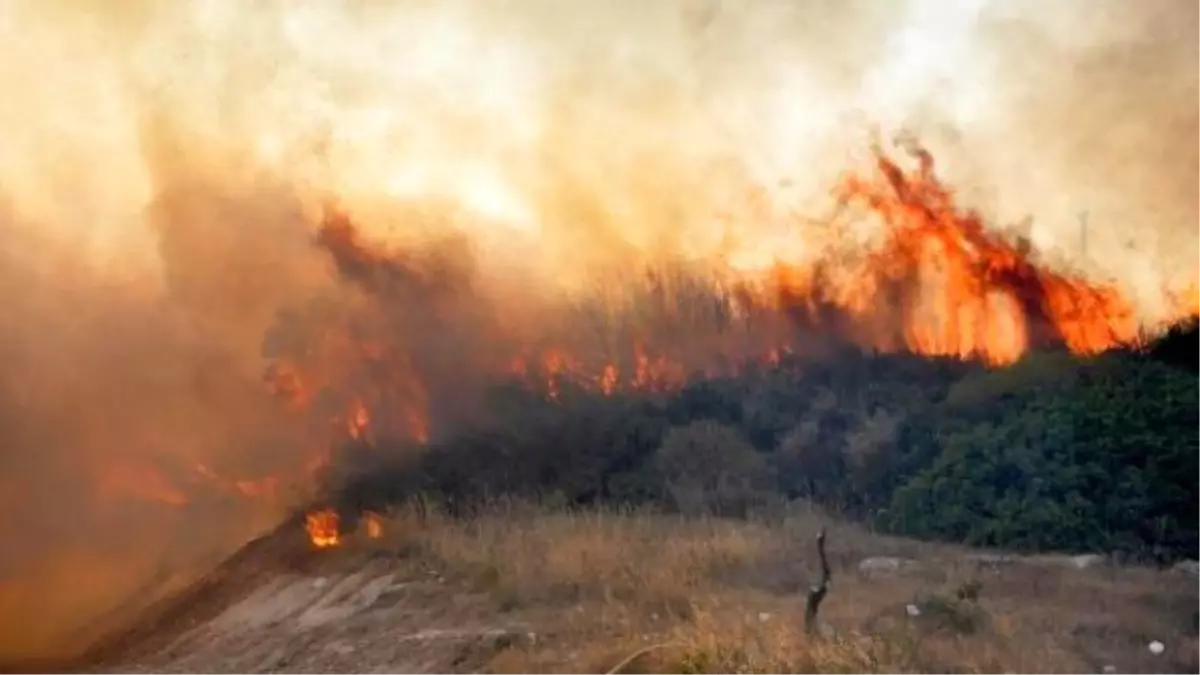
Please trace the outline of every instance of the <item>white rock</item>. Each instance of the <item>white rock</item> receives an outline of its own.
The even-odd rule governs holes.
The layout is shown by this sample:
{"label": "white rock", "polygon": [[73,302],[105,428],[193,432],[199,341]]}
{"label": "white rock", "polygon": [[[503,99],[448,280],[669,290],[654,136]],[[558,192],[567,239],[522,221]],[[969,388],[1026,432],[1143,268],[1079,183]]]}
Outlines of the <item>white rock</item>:
{"label": "white rock", "polygon": [[1153,654],[1158,655],[1162,654],[1165,650],[1165,646],[1161,641],[1155,640],[1150,642],[1148,646],[1149,651]]}
{"label": "white rock", "polygon": [[1102,564],[1107,560],[1106,556],[1098,554],[1069,555],[1063,554],[1042,554],[1022,557],[1022,561],[1030,564],[1046,566],[1062,567],[1080,570],[1095,567]]}
{"label": "white rock", "polygon": [[1183,560],[1174,565],[1173,569],[1184,574],[1189,574],[1193,576],[1200,576],[1200,563],[1196,560]]}
{"label": "white rock", "polygon": [[313,580],[312,583],[312,587],[318,589],[322,588],[328,583],[327,578],[321,577]]}
{"label": "white rock", "polygon": [[858,570],[860,574],[869,577],[886,577],[916,568],[918,564],[913,560],[895,557],[871,557],[863,560],[859,563]]}
{"label": "white rock", "polygon": [[1100,565],[1105,562],[1105,556],[1097,554],[1074,555],[1070,559],[1071,564],[1077,569],[1086,569]]}
{"label": "white rock", "polygon": [[906,613],[909,617],[917,617],[921,615],[921,611],[917,605],[912,603],[907,604],[905,609]]}
{"label": "white rock", "polygon": [[760,612],[758,615],[758,620],[764,623],[770,620],[772,616],[769,612]]}
{"label": "white rock", "polygon": [[1102,670],[1106,675],[1110,675],[1116,673],[1116,667],[1113,665],[1105,665]]}
{"label": "white rock", "polygon": [[1015,562],[1015,558],[1011,555],[988,553],[978,553],[965,555],[965,561],[975,563],[978,567],[1000,568],[998,567],[1009,565]]}

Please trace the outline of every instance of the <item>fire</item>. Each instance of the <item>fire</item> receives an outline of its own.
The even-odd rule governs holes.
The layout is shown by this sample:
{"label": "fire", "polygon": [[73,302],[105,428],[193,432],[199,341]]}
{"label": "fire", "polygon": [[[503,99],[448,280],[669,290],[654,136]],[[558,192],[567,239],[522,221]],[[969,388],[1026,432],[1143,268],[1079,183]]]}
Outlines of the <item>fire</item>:
{"label": "fire", "polygon": [[1200,316],[1200,282],[1192,281],[1183,288],[1177,291],[1167,291],[1166,296],[1169,307],[1167,317],[1167,323],[1182,316]]}
{"label": "fire", "polygon": [[310,512],[306,516],[305,527],[312,545],[317,548],[326,548],[338,546],[341,542],[339,529],[340,519],[336,509],[326,508]]}
{"label": "fire", "polygon": [[363,512],[363,521],[367,537],[371,539],[378,539],[382,537],[383,533],[383,519],[379,514],[369,511]]}
{"label": "fire", "polygon": [[[872,172],[846,175],[833,189],[843,215],[829,226],[834,242],[849,241],[847,214],[871,217],[879,226],[876,244],[847,251],[835,248],[807,263],[777,262],[763,272],[712,264],[692,276],[663,274],[629,275],[629,295],[583,312],[573,305],[535,310],[541,333],[497,293],[489,295],[453,243],[414,249],[387,250],[364,241],[346,213],[330,209],[317,238],[350,290],[334,300],[318,302],[308,316],[292,315],[284,328],[290,351],[274,354],[267,378],[270,390],[292,410],[325,422],[331,431],[307,455],[309,469],[320,469],[347,438],[369,446],[382,437],[427,443],[436,429],[470,412],[471,400],[498,379],[517,378],[552,402],[562,401],[568,386],[613,395],[623,391],[668,392],[684,385],[693,372],[709,377],[733,374],[748,364],[780,364],[785,356],[807,354],[815,342],[854,343],[864,348],[978,360],[997,367],[1014,362],[1031,349],[1057,345],[1086,355],[1136,341],[1141,330],[1130,298],[1115,285],[1100,283],[1041,261],[1029,242],[989,226],[980,214],[960,206],[955,191],[938,177],[931,154],[910,144],[913,169],[877,148]],[[1168,301],[1180,313],[1197,305],[1193,287]]]}
{"label": "fire", "polygon": [[[519,320],[508,319],[510,306],[478,307],[484,301],[470,290],[469,273],[447,264],[439,252],[381,251],[367,246],[345,214],[330,210],[317,238],[354,292],[318,308],[305,320],[295,313],[274,329],[290,350],[274,354],[266,375],[269,391],[297,413],[331,422],[325,449],[312,456],[327,457],[348,438],[370,446],[374,438],[406,439],[425,444],[431,436],[432,415],[453,417],[470,407],[462,395],[480,392],[497,379],[517,377],[551,401],[559,401],[568,386],[612,395],[622,391],[664,392],[684,385],[688,372],[727,373],[732,363],[767,360],[789,349],[776,336],[706,335],[694,329],[685,337],[707,341],[707,346],[686,345],[688,354],[673,353],[674,340],[650,334],[659,316],[680,323],[680,299],[670,294],[671,282],[648,274],[642,294],[651,302],[649,318],[622,334],[581,336],[577,326],[597,319],[596,315],[543,316],[544,327],[559,326],[548,335],[530,331]],[[444,343],[443,334],[466,337],[473,350],[454,349],[464,341]]]}
{"label": "fire", "polygon": [[347,422],[347,433],[349,437],[355,440],[363,440],[367,429],[370,423],[370,417],[368,412],[361,400],[355,399],[351,406]]}
{"label": "fire", "polygon": [[[340,517],[335,508],[323,508],[308,512],[305,519],[305,528],[310,541],[314,547],[320,549],[336,547],[342,543],[340,527]],[[362,523],[366,537],[370,539],[380,539],[383,535],[383,519],[381,515],[372,511],[364,511],[361,515]]]}
{"label": "fire", "polygon": [[[1132,341],[1139,331],[1131,303],[1119,289],[1039,266],[1029,254],[1027,241],[1010,241],[987,227],[981,215],[957,206],[954,192],[935,175],[933,157],[921,147],[909,147],[919,166],[911,173],[877,148],[877,176],[848,176],[835,192],[843,206],[863,208],[882,222],[884,242],[853,266],[777,270],[775,277],[783,305],[806,311],[813,319],[832,310],[859,329],[856,334],[870,346],[882,349],[904,348],[919,354],[976,358],[998,366],[1015,361],[1035,343],[1058,342],[1078,353],[1095,353]],[[888,330],[888,307],[899,313]]]}

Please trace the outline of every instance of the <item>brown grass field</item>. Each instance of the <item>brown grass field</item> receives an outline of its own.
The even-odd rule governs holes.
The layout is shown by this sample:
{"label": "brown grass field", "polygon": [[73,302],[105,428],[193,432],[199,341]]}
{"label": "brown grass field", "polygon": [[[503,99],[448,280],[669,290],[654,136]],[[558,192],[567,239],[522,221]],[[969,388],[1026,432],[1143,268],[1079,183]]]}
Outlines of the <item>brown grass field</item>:
{"label": "brown grass field", "polygon": [[[962,549],[876,535],[800,508],[752,522],[626,513],[549,514],[517,505],[499,508],[465,524],[403,510],[391,517],[383,546],[396,546],[415,570],[425,566],[452,588],[483,596],[498,617],[529,625],[534,637],[498,650],[480,667],[497,672],[554,671],[606,672],[646,646],[652,647],[625,670],[681,672],[1099,672],[1110,665],[1120,672],[1197,672],[1196,614],[1198,598],[1196,579],[1181,573],[1105,565],[1081,570],[1054,556],[999,564]],[[805,591],[819,570],[813,535],[826,526],[833,585],[820,614],[820,634],[808,638],[803,629]],[[894,556],[918,561],[914,569],[879,575],[860,574],[859,562],[871,556]],[[1157,657],[1146,647],[1154,639],[1168,648]],[[906,616],[910,602],[922,611],[916,619]]]}

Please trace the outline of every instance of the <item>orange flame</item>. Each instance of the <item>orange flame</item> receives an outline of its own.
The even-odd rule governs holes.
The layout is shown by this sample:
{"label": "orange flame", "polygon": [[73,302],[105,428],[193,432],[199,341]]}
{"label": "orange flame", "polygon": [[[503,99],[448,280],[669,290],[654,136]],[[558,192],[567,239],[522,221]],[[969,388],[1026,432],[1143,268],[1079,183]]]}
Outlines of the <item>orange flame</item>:
{"label": "orange flame", "polygon": [[363,440],[367,429],[370,423],[370,415],[360,399],[355,399],[351,405],[347,423],[347,432],[350,438],[357,440]]}
{"label": "orange flame", "polygon": [[[1010,242],[988,227],[978,213],[958,207],[953,191],[936,177],[932,156],[920,146],[908,148],[919,162],[915,171],[907,172],[877,148],[878,177],[848,176],[836,191],[843,206],[863,206],[881,220],[885,230],[882,247],[867,254],[856,267],[779,270],[775,276],[778,291],[786,305],[807,310],[815,319],[819,309],[831,307],[866,329],[859,334],[871,346],[882,349],[905,348],[919,354],[977,358],[998,365],[1016,361],[1034,342],[1058,341],[1077,353],[1096,353],[1134,340],[1138,329],[1131,302],[1116,288],[1038,266],[1029,256],[1027,241]],[[898,335],[879,330],[879,312],[898,311]]]}
{"label": "orange flame", "polygon": [[[437,391],[446,374],[442,348],[423,351],[439,326],[469,316],[463,334],[488,330],[488,354],[461,352],[452,377],[474,372],[516,375],[554,402],[562,399],[566,383],[610,395],[623,391],[664,392],[682,387],[691,371],[713,376],[731,375],[750,363],[779,365],[786,355],[805,354],[805,341],[823,333],[873,349],[980,360],[996,366],[1011,363],[1036,346],[1061,345],[1077,353],[1095,353],[1136,340],[1140,329],[1130,300],[1116,285],[1097,283],[1039,260],[1027,241],[990,228],[979,213],[960,207],[955,192],[935,174],[933,158],[922,147],[908,146],[916,167],[908,170],[877,147],[873,172],[845,177],[833,191],[844,212],[865,211],[882,225],[880,243],[848,257],[838,250],[807,264],[776,264],[765,278],[723,275],[703,281],[702,322],[718,316],[717,324],[689,324],[693,311],[674,294],[684,287],[665,274],[645,278],[648,303],[598,341],[582,342],[571,321],[549,338],[510,318],[507,306],[492,312],[458,311],[480,298],[459,293],[460,285],[440,282],[445,266],[426,266],[419,251],[375,249],[362,240],[346,213],[329,210],[318,237],[345,279],[361,291],[297,326],[297,353],[278,357],[267,378],[272,390],[292,408],[326,418],[331,433],[309,457],[309,469],[319,469],[345,439],[399,437],[428,442],[432,417],[455,407],[466,385]],[[1194,286],[1171,302],[1195,310],[1197,294]],[[398,330],[399,326],[435,325],[428,334]],[[504,317],[504,321],[482,322],[480,315]],[[841,234],[841,223],[833,222],[830,231]],[[317,401],[332,401],[333,411]]]}
{"label": "orange flame", "polygon": [[307,513],[305,527],[312,545],[317,548],[326,548],[338,546],[341,542],[339,529],[340,519],[337,511],[331,508],[325,508]]}
{"label": "orange flame", "polygon": [[381,516],[375,512],[367,511],[362,514],[367,537],[371,539],[378,539],[382,537],[383,533],[383,521]]}

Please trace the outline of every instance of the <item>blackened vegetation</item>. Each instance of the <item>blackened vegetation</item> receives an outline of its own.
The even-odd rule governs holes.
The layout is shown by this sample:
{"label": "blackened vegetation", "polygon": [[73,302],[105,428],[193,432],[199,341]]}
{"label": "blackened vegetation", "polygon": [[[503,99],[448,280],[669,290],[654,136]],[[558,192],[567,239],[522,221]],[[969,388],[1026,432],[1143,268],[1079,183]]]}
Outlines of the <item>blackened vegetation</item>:
{"label": "blackened vegetation", "polygon": [[1116,350],[1091,358],[1058,351],[1032,353],[1010,367],[995,370],[950,359],[846,350],[812,360],[785,359],[777,366],[750,368],[735,376],[696,380],[668,394],[622,391],[610,396],[563,380],[555,400],[548,400],[543,387],[515,379],[491,390],[486,419],[418,448],[411,441],[376,439],[372,448],[348,453],[333,493],[345,508],[380,508],[420,495],[463,514],[499,496],[529,497],[570,505],[651,504],[688,513],[743,517],[785,499],[807,499],[897,534],[1022,550],[1119,551],[1145,561],[1194,557],[1198,547],[1198,426],[1197,332],[1194,320],[1141,349]]}

